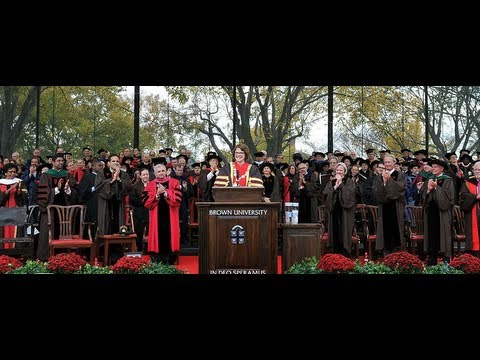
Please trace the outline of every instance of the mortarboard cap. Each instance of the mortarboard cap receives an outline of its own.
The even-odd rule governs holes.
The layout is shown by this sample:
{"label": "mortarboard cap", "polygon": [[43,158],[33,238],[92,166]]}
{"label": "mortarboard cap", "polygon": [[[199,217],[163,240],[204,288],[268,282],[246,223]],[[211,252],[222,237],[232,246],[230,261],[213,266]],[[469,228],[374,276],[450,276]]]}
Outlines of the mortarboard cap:
{"label": "mortarboard cap", "polygon": [[256,157],[263,157],[265,154],[262,152],[255,152],[254,155]]}
{"label": "mortarboard cap", "polygon": [[217,159],[217,160],[219,163],[223,160],[217,155],[210,155],[212,156],[208,156],[206,160],[208,162],[212,159]]}
{"label": "mortarboard cap", "polygon": [[438,159],[433,159],[428,162],[429,167],[435,164],[441,166],[445,169],[449,168],[448,167],[448,165],[445,161]]}
{"label": "mortarboard cap", "polygon": [[294,153],[293,156],[293,160],[300,159],[298,160],[303,160],[303,157],[301,153]]}
{"label": "mortarboard cap", "polygon": [[152,164],[154,165],[161,164],[166,165],[167,163],[166,158],[164,157],[156,157],[152,159]]}
{"label": "mortarboard cap", "polygon": [[454,152],[449,152],[445,154],[445,158],[448,160],[450,160],[451,156],[456,155],[456,153]]}
{"label": "mortarboard cap", "polygon": [[106,150],[102,148],[98,150],[97,153],[98,154],[100,155],[102,152],[106,152]]}
{"label": "mortarboard cap", "polygon": [[425,154],[423,155],[428,156],[428,152],[424,149],[420,149],[422,150],[418,150],[413,153],[414,157],[415,156],[419,154]]}
{"label": "mortarboard cap", "polygon": [[261,164],[259,168],[260,172],[264,172],[263,171],[265,167],[269,167],[271,171],[271,172],[275,172],[275,168],[274,164],[267,162],[265,162]]}

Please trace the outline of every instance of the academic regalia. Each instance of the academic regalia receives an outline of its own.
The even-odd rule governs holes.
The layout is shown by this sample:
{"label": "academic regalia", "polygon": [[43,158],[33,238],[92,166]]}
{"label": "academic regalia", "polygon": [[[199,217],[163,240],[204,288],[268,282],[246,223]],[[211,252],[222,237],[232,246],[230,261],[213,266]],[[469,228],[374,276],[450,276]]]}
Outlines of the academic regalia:
{"label": "academic regalia", "polygon": [[373,186],[374,180],[380,175],[376,174],[373,174],[367,178],[364,184],[363,191],[363,195],[362,202],[368,205],[378,205],[378,203],[376,199],[373,194]]}
{"label": "academic regalia", "polygon": [[[26,201],[25,196],[26,192],[26,188],[19,178],[13,179],[0,179],[0,206],[10,208],[18,207],[22,207],[26,205]],[[4,226],[0,228],[0,237],[7,238],[15,238],[18,236],[23,236],[23,228],[15,226]],[[4,248],[14,248],[15,243],[4,243]],[[13,186],[14,186],[20,182],[20,189],[15,187],[6,195],[6,191]]]}
{"label": "academic regalia", "polygon": [[[148,251],[158,253],[176,252],[180,250],[180,235],[179,210],[182,199],[182,193],[179,181],[169,177],[165,177],[162,181],[156,179],[149,182],[144,192],[144,205],[149,211],[149,224]],[[159,183],[166,187],[167,198],[162,194],[158,200],[156,199],[157,187]],[[165,248],[170,245],[169,249]]]}
{"label": "academic regalia", "polygon": [[265,189],[264,190],[264,196],[270,199],[271,202],[279,202],[280,200],[279,184],[278,179],[275,175],[271,174],[269,177],[262,175],[262,182]]}
{"label": "academic regalia", "polygon": [[352,244],[352,235],[354,223],[356,204],[355,196],[356,192],[355,185],[352,179],[348,177],[344,177],[340,186],[335,190],[336,179],[329,181],[325,187],[324,192],[326,196],[325,207],[328,213],[328,241],[334,248],[334,252],[339,253],[344,253],[345,251],[350,255]]}
{"label": "academic regalia", "polygon": [[259,170],[257,166],[251,164],[246,162],[240,167],[236,162],[227,162],[224,167],[221,168],[214,185],[215,186],[225,187],[230,186],[263,187],[263,183],[261,179],[261,175]]}
{"label": "academic regalia", "polygon": [[321,205],[325,205],[326,198],[326,194],[324,192],[326,186],[331,180],[332,175],[332,171],[327,171],[327,172],[319,174],[318,179],[319,177],[319,191],[320,195],[317,200],[319,206]]}
{"label": "academic regalia", "polygon": [[437,253],[442,253],[446,257],[451,257],[452,225],[453,216],[452,214],[454,203],[454,193],[455,191],[453,179],[445,175],[437,177],[437,185],[436,189],[427,194],[428,181],[425,181],[420,191],[420,203],[424,210],[424,226],[425,230],[424,241],[424,250],[432,254],[436,257]]}
{"label": "academic regalia", "polygon": [[212,193],[212,189],[216,180],[217,174],[219,173],[219,169],[214,173],[213,173],[209,180],[209,175],[212,169],[208,168],[203,170],[202,170],[197,184],[201,197],[201,201],[208,202],[212,202],[214,201]]}
{"label": "academic regalia", "polygon": [[290,186],[291,184],[290,179],[288,175],[285,175],[282,180],[283,181],[283,185],[282,198],[283,202],[290,202]]}
{"label": "academic regalia", "polygon": [[378,204],[378,219],[376,243],[376,250],[386,250],[390,251],[396,248],[401,248],[404,243],[404,226],[405,199],[404,194],[406,190],[406,182],[405,173],[394,170],[385,186],[381,175],[374,176],[373,187],[373,194]]}
{"label": "academic regalia", "polygon": [[466,242],[465,249],[467,251],[480,251],[480,203],[477,199],[478,192],[477,188],[478,182],[476,178],[472,178],[463,183],[460,191],[459,200],[459,204],[462,211],[464,211],[465,233]]}
{"label": "academic regalia", "polygon": [[124,225],[126,213],[125,209],[126,203],[126,197],[131,189],[131,181],[129,175],[124,171],[120,171],[120,181],[116,181],[111,184],[110,183],[113,176],[109,168],[105,168],[103,173],[100,171],[95,180],[95,187],[98,194],[98,213],[97,217],[98,223],[98,234],[101,235],[118,233],[120,226]]}
{"label": "academic regalia", "polygon": [[95,187],[95,182],[97,175],[95,172],[87,172],[82,178],[79,185],[79,189],[78,193],[79,203],[87,206],[86,212],[85,221],[90,222],[97,222],[98,200],[98,191],[91,189]]}
{"label": "academic regalia", "polygon": [[[64,170],[58,171],[54,169],[50,169],[41,175],[38,186],[37,201],[40,211],[40,230],[37,254],[37,258],[43,261],[47,261],[49,256],[48,220],[47,215],[47,206],[52,204],[64,206],[73,205],[78,203],[77,191],[72,187],[70,187],[70,195],[65,192],[65,184],[68,179],[70,184],[75,183],[75,180],[71,174]],[[55,196],[55,190],[61,178],[64,180],[59,193]],[[54,237],[58,236],[55,231]]]}
{"label": "academic regalia", "polygon": [[182,198],[181,205],[179,211],[180,220],[181,236],[181,242],[186,244],[188,237],[188,227],[189,205],[190,201],[193,196],[193,188],[191,184],[186,176],[178,176],[176,175],[172,177],[179,181],[182,194]]}
{"label": "academic regalia", "polygon": [[321,194],[319,181],[317,175],[308,171],[303,178],[307,181],[305,185],[299,186],[299,176],[295,175],[293,184],[294,192],[294,196],[298,198],[299,206],[299,223],[316,223],[319,221],[318,206],[318,198]]}
{"label": "academic regalia", "polygon": [[141,180],[133,185],[132,189],[129,193],[129,203],[133,208],[133,213],[135,233],[137,234],[137,249],[142,252],[143,244],[143,239],[146,227],[149,221],[149,210],[144,206],[143,199],[143,194],[145,190],[146,186]]}

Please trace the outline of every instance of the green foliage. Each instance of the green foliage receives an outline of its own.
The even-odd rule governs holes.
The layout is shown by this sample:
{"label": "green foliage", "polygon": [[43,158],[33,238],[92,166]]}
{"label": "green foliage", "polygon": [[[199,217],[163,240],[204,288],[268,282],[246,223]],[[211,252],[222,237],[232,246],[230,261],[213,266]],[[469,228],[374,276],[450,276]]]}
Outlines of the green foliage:
{"label": "green foliage", "polygon": [[23,266],[12,271],[8,272],[8,274],[40,274],[51,273],[46,267],[46,263],[38,261],[27,260],[27,261],[24,266]]}
{"label": "green foliage", "polygon": [[[133,106],[128,99],[121,96],[124,87],[118,86],[61,86],[57,87],[43,87],[40,99],[40,111],[39,144],[43,148],[42,157],[55,151],[56,146],[62,146],[65,151],[71,151],[75,158],[82,156],[82,145],[94,146],[96,151],[101,147],[105,147],[112,152],[117,152],[125,146],[131,146],[133,139]],[[27,115],[19,137],[10,131],[11,136],[16,137],[12,140],[14,147],[25,159],[29,158],[34,146],[35,136],[35,109],[34,105]],[[23,87],[12,87],[18,90],[14,94],[19,108],[25,100],[25,93],[19,90]],[[34,87],[24,87],[32,89]]]}
{"label": "green foliage", "polygon": [[369,262],[363,265],[360,264],[358,260],[355,262],[355,266],[352,273],[359,274],[391,274],[396,273],[391,269],[382,263],[374,263],[373,261],[369,261]]}
{"label": "green foliage", "polygon": [[443,263],[431,266],[425,266],[425,270],[421,273],[426,274],[464,274],[464,272],[458,269],[456,269],[451,266],[447,263],[441,262]]}
{"label": "green foliage", "polygon": [[114,272],[108,266],[104,267],[93,266],[87,263],[83,268],[75,272],[75,274],[111,274]]}
{"label": "green foliage", "polygon": [[305,258],[302,262],[294,264],[284,273],[287,274],[320,274],[323,272],[319,269],[317,269],[317,264],[318,266],[319,260],[314,256],[309,258]]}
{"label": "green foliage", "polygon": [[145,266],[141,268],[138,272],[138,274],[183,274],[184,272],[177,269],[175,266],[164,264],[160,262],[156,263],[157,262],[151,262],[149,266]]}

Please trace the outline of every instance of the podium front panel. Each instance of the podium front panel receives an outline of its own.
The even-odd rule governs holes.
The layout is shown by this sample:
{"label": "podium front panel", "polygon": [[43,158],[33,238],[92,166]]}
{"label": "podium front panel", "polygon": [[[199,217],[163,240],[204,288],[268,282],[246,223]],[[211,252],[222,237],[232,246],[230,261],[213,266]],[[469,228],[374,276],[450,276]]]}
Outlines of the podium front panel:
{"label": "podium front panel", "polygon": [[221,202],[203,203],[197,203],[199,214],[199,274],[275,274],[277,270],[277,228],[279,204],[258,202],[249,203],[229,202]]}

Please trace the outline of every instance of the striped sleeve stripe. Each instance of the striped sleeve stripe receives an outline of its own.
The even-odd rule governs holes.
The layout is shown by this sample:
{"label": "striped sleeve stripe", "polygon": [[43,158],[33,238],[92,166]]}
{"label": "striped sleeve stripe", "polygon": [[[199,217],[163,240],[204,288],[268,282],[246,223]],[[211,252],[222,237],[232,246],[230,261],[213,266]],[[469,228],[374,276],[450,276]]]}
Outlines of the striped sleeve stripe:
{"label": "striped sleeve stripe", "polygon": [[174,198],[176,202],[181,202],[182,200],[182,191],[179,189],[175,188],[174,191]]}
{"label": "striped sleeve stripe", "polygon": [[143,191],[141,195],[141,200],[143,204],[144,206],[146,202],[147,202],[148,198],[148,193],[147,191]]}
{"label": "striped sleeve stripe", "polygon": [[215,181],[214,186],[225,187],[228,185],[228,176],[217,176],[217,177]]}
{"label": "striped sleeve stripe", "polygon": [[251,187],[263,187],[263,181],[261,179],[255,178],[251,178]]}

